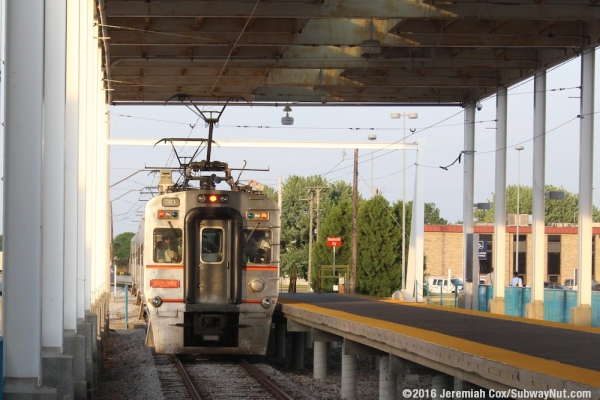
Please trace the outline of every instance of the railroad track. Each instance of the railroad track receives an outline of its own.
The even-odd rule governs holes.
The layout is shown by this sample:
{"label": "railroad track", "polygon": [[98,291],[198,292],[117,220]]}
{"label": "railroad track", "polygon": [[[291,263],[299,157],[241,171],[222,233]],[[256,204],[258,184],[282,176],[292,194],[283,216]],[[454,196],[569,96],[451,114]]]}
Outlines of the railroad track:
{"label": "railroad track", "polygon": [[165,399],[172,400],[190,399],[197,400],[214,400],[238,398],[242,399],[269,399],[292,400],[292,397],[287,394],[265,375],[244,359],[233,359],[225,360],[209,359],[192,361],[175,356],[156,355],[154,359]]}

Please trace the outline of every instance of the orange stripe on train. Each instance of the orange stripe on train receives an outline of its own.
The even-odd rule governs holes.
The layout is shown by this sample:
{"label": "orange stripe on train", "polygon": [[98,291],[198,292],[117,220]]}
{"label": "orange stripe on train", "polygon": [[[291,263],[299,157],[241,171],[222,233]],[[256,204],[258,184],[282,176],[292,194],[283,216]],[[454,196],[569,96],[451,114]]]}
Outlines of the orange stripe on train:
{"label": "orange stripe on train", "polygon": [[161,269],[184,269],[184,266],[182,265],[146,265],[146,268]]}

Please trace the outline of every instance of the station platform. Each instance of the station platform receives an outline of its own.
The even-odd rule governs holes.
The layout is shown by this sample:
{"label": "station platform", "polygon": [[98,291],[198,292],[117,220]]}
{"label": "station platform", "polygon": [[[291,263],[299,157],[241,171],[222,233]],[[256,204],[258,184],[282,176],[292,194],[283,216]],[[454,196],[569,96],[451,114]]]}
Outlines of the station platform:
{"label": "station platform", "polygon": [[287,319],[374,348],[439,372],[491,389],[556,390],[590,390],[593,399],[600,398],[600,329],[465,310],[352,295],[335,294],[281,293],[277,305],[278,315]]}

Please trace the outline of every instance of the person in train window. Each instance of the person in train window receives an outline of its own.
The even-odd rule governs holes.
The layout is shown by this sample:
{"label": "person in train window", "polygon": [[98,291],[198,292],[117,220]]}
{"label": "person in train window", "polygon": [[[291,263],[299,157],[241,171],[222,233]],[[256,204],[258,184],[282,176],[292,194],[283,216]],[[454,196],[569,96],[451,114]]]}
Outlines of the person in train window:
{"label": "person in train window", "polygon": [[247,263],[253,262],[258,249],[258,245],[256,241],[253,237],[249,236],[249,232],[245,232],[245,237],[246,235],[244,246],[244,261],[249,262]]}
{"label": "person in train window", "polygon": [[162,263],[166,262],[165,259],[165,245],[163,241],[162,240],[157,242],[156,243],[155,247],[156,255],[156,262]]}
{"label": "person in train window", "polygon": [[172,242],[172,238],[168,236],[164,238],[165,246],[164,254],[165,254],[165,262],[169,263],[170,262],[179,262],[179,257],[178,250],[177,246],[173,243]]}
{"label": "person in train window", "polygon": [[259,241],[259,248],[256,253],[256,255],[254,261],[256,263],[270,263],[271,259],[271,246],[268,240],[266,239],[269,237],[265,238],[264,238]]}
{"label": "person in train window", "polygon": [[510,286],[517,287],[522,287],[523,285],[522,279],[519,277],[518,272],[515,271],[513,274],[513,277],[510,282]]}

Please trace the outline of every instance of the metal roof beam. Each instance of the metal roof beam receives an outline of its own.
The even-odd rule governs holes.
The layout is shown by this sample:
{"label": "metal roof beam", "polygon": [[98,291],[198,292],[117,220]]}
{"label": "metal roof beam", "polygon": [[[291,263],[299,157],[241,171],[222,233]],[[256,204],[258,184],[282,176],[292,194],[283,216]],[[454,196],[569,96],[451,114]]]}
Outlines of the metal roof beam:
{"label": "metal roof beam", "polygon": [[348,0],[323,4],[308,4],[304,1],[292,2],[259,2],[253,14],[255,2],[231,1],[197,1],[159,0],[151,2],[129,1],[107,1],[105,10],[108,17],[143,17],[147,16],[160,17],[247,17],[251,15],[258,18],[277,18],[286,17],[309,18],[363,18],[367,16],[374,17],[449,19],[460,17],[470,19],[553,20],[600,20],[600,9],[583,0],[561,1],[561,3],[548,3],[538,4],[532,1],[511,2],[503,4],[499,1],[492,3],[482,3],[478,1],[466,2],[443,2],[426,1],[417,3],[413,0]]}

